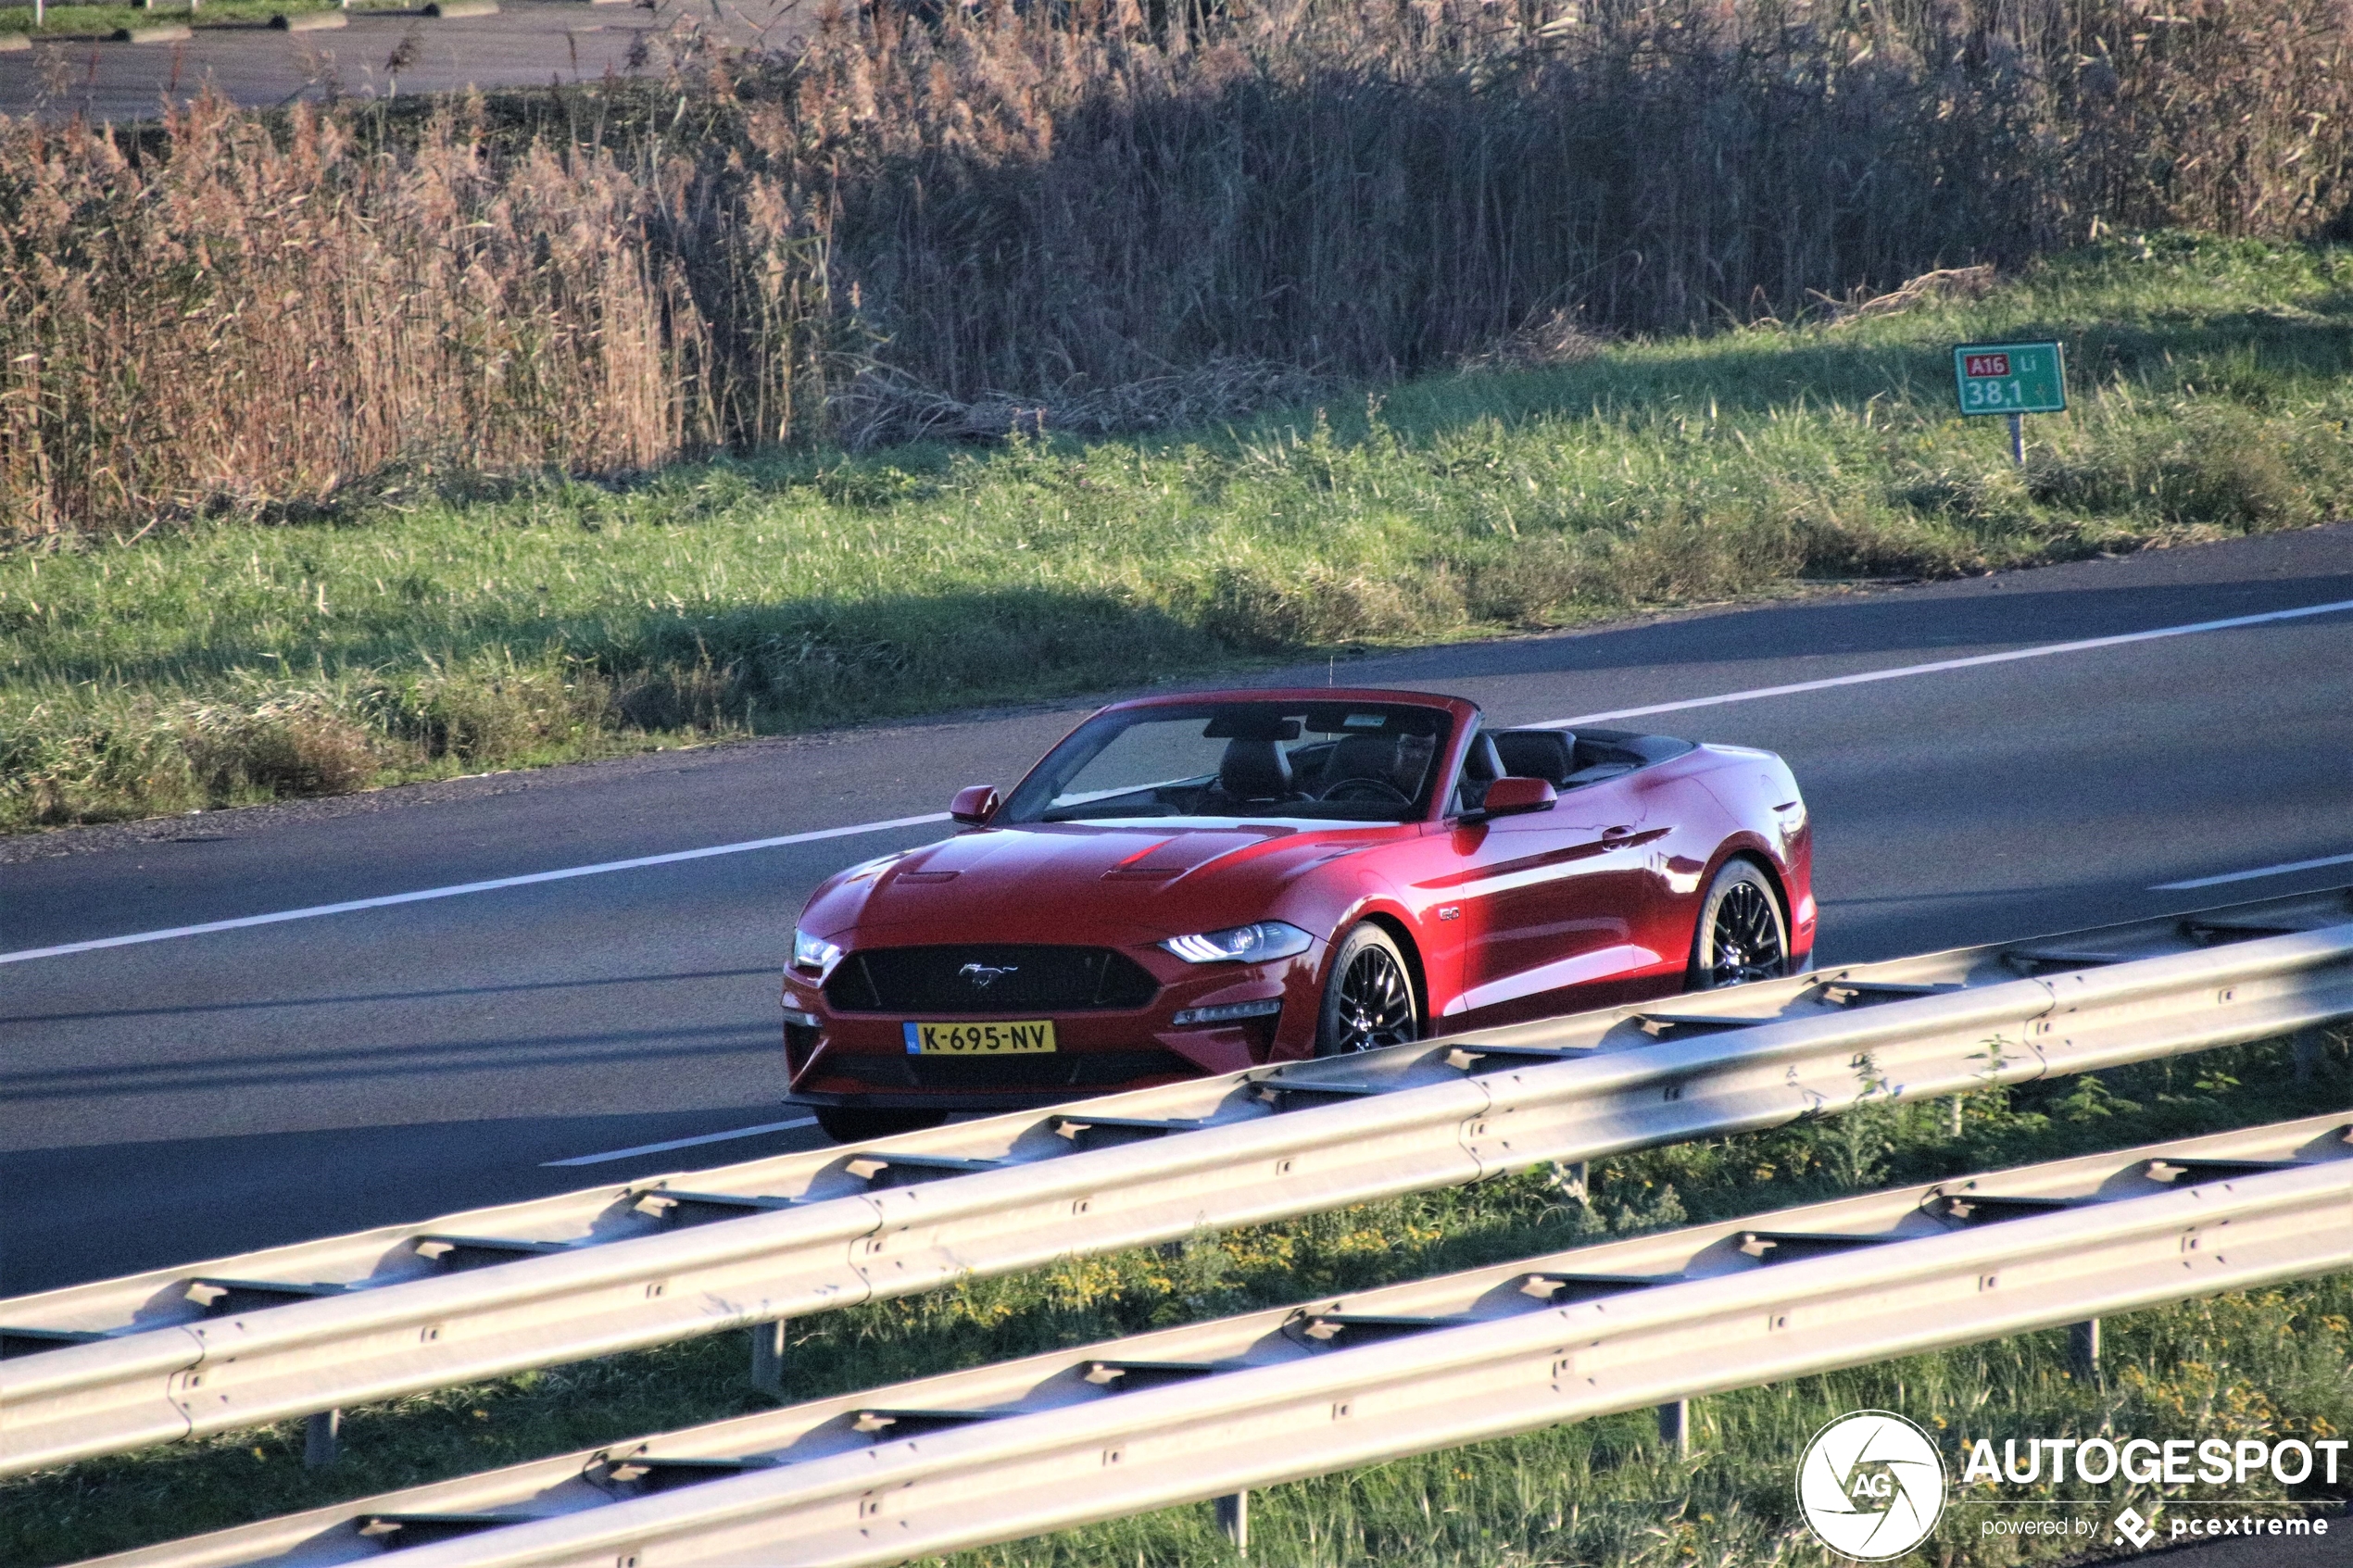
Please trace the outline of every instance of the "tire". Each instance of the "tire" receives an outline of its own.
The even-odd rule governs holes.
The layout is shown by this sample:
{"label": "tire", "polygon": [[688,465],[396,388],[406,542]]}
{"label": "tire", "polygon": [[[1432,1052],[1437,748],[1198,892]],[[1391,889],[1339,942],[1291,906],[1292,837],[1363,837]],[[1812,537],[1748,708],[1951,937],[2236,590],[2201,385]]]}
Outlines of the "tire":
{"label": "tire", "polygon": [[1786,919],[1769,877],[1753,862],[1735,859],[1719,869],[1702,899],[1686,988],[1703,990],[1781,977],[1789,972],[1790,949]]}
{"label": "tire", "polygon": [[1379,926],[1368,922],[1354,926],[1340,943],[1328,972],[1320,1010],[1315,1054],[1320,1058],[1342,1056],[1417,1039],[1417,1015],[1410,968],[1397,943]]}
{"label": "tire", "polygon": [[837,1143],[855,1143],[927,1129],[942,1124],[947,1119],[947,1111],[835,1107],[817,1107],[813,1112],[822,1131]]}

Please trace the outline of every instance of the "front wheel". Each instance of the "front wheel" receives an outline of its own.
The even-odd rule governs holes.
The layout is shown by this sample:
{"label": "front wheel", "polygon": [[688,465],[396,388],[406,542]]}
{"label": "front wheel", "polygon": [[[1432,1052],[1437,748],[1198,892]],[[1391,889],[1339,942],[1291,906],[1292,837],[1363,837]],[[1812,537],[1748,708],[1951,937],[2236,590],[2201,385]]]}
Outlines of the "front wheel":
{"label": "front wheel", "polygon": [[822,1131],[837,1143],[855,1143],[924,1130],[942,1124],[947,1119],[947,1112],[914,1110],[893,1110],[826,1106],[814,1109],[814,1116]]}
{"label": "front wheel", "polygon": [[1349,931],[1334,956],[1323,997],[1315,1048],[1316,1057],[1336,1057],[1410,1042],[1417,1037],[1416,1003],[1410,975],[1403,952],[1383,928],[1366,922]]}
{"label": "front wheel", "polygon": [[1690,990],[1710,989],[1782,977],[1789,970],[1788,929],[1778,898],[1767,875],[1752,862],[1735,859],[1720,868],[1702,899],[1689,976]]}

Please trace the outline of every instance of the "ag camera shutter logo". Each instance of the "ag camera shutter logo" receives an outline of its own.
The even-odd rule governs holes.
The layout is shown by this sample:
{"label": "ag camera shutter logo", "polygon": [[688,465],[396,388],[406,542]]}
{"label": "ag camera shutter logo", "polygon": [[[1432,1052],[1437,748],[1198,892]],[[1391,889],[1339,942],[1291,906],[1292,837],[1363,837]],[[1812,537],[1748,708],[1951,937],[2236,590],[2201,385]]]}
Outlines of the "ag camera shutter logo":
{"label": "ag camera shutter logo", "polygon": [[1878,1562],[1912,1550],[1932,1532],[1944,1504],[1945,1478],[1942,1459],[1934,1444],[1917,1424],[1890,1411],[1862,1411],[1838,1418],[1815,1434],[1800,1462],[1797,1487],[1800,1509],[1816,1537],[1832,1550],[1859,1561]]}

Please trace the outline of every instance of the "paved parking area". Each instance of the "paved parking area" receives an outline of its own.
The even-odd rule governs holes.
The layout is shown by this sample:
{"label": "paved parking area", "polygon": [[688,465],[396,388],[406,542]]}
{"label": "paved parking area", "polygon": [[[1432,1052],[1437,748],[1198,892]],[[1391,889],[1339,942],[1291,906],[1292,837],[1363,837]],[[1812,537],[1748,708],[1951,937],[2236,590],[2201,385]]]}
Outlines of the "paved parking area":
{"label": "paved parking area", "polygon": [[[197,29],[190,40],[170,44],[80,41],[36,44],[31,50],[0,54],[0,114],[122,123],[156,119],[166,101],[189,102],[208,84],[239,104],[266,107],[333,96],[368,98],[464,89],[569,84],[664,68],[663,33],[686,26],[728,43],[782,44],[812,7],[799,0],[659,0],[658,4],[583,0],[503,0],[496,15],[441,19],[412,11],[353,11],[339,29],[288,32],[259,24]],[[153,13],[158,25],[178,19],[169,0]]]}

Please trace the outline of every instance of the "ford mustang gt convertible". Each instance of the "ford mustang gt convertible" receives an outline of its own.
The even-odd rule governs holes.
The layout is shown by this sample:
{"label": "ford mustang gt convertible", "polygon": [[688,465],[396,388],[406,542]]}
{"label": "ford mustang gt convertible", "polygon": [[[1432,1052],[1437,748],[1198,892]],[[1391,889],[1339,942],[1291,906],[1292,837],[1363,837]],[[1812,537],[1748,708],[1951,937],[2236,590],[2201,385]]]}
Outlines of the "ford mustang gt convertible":
{"label": "ford mustang gt convertible", "polygon": [[1014,1109],[1782,974],[1810,953],[1816,925],[1807,814],[1789,769],[1772,753],[1613,731],[1490,727],[1472,701],[1397,690],[1220,692],[1117,703],[1088,718],[1010,790],[974,785],[954,797],[955,837],[854,866],[821,885],[799,920],[784,981],[784,1046],[793,1096],[837,1139],[879,1136],[937,1123],[952,1111]]}

